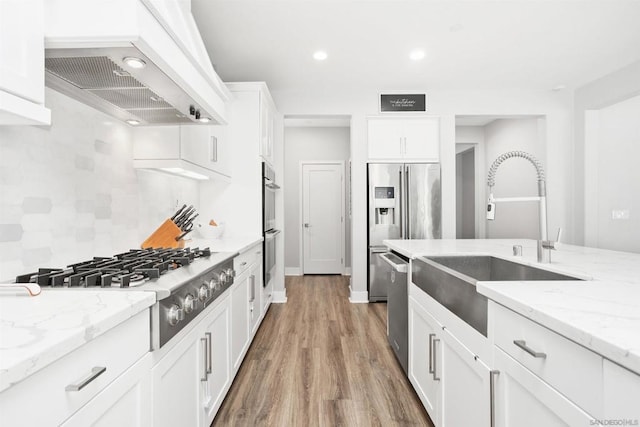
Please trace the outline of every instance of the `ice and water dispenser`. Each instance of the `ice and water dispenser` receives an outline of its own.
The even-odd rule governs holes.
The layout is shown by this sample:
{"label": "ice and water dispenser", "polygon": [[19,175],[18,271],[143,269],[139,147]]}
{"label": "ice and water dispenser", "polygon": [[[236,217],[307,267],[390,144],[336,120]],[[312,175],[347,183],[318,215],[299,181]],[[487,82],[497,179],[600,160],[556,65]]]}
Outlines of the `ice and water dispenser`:
{"label": "ice and water dispenser", "polygon": [[374,217],[375,225],[395,225],[395,208],[396,210],[395,187],[374,187],[374,208],[375,212]]}

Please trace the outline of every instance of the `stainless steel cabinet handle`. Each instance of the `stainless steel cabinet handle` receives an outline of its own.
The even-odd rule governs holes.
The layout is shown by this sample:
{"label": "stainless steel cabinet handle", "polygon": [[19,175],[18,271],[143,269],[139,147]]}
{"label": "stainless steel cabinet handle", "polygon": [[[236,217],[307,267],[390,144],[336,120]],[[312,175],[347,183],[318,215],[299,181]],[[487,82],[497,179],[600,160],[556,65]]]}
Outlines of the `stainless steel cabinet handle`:
{"label": "stainless steel cabinet handle", "polygon": [[207,343],[207,339],[205,338],[201,338],[200,341],[203,345],[203,352],[204,350],[203,359],[203,375],[201,378],[201,382],[207,381],[208,376],[207,363],[208,350]]}
{"label": "stainless steel cabinet handle", "polygon": [[542,352],[538,352],[534,350],[526,345],[526,341],[522,340],[514,340],[513,342],[516,346],[520,348],[532,356],[536,358],[543,358],[543,359],[547,357],[546,353]]}
{"label": "stainless steel cabinet handle", "polygon": [[304,227],[306,228],[310,228],[312,226],[308,223],[304,223]]}
{"label": "stainless steel cabinet handle", "polygon": [[435,334],[429,334],[429,373],[432,374],[434,373],[433,366],[433,352],[432,348],[433,344],[433,339],[435,336]]}
{"label": "stainless steel cabinet handle", "polygon": [[[411,228],[409,214],[411,211],[411,206],[409,194],[406,194],[406,234],[405,239],[411,239]],[[410,186],[409,168],[408,165],[405,169],[405,178],[406,182],[405,185],[407,193],[409,192]]]}
{"label": "stainless steel cabinet handle", "polygon": [[242,262],[240,265],[241,267],[246,265],[248,263],[246,262]]}
{"label": "stainless steel cabinet handle", "polygon": [[207,364],[206,369],[206,373],[211,375],[212,371],[212,333],[210,332],[206,332],[205,335],[206,339],[208,342]]}
{"label": "stainless steel cabinet handle", "polygon": [[491,370],[490,373],[490,427],[495,427],[495,377],[501,372],[497,370]]}
{"label": "stainless steel cabinet handle", "polygon": [[437,362],[436,343],[441,341],[440,340],[440,339],[435,338],[437,339],[433,339],[433,379],[436,381],[440,381],[440,378],[436,376],[437,374]]}
{"label": "stainless steel cabinet handle", "polygon": [[78,383],[74,384],[67,385],[65,388],[66,391],[79,391],[93,381],[99,376],[106,371],[106,367],[94,367],[89,375],[85,378],[79,381]]}
{"label": "stainless steel cabinet handle", "polygon": [[249,278],[250,282],[250,298],[249,302],[251,303],[254,302],[255,298],[255,275],[251,275]]}
{"label": "stainless steel cabinet handle", "polygon": [[217,147],[218,149],[217,141],[217,137],[215,136],[211,136],[210,140],[211,140],[210,161],[213,162],[217,162],[218,160],[218,152]]}

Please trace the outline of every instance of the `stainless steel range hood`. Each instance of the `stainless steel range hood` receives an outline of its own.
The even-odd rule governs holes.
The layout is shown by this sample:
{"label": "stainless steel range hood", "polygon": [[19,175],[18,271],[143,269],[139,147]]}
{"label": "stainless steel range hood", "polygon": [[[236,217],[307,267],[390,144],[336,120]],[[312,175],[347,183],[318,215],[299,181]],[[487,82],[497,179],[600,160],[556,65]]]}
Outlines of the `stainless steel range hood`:
{"label": "stainless steel range hood", "polygon": [[[225,104],[229,97],[229,92],[214,72],[203,44],[189,11],[181,11],[185,16],[169,25],[152,1],[128,0],[115,0],[108,2],[88,2],[90,6],[74,0],[51,0],[46,2],[48,15],[56,15],[47,21],[45,35],[45,65],[47,86],[119,119],[134,125],[200,124],[226,124]],[[137,67],[130,66],[132,57],[136,60]],[[175,28],[176,22],[181,24],[181,28]]]}

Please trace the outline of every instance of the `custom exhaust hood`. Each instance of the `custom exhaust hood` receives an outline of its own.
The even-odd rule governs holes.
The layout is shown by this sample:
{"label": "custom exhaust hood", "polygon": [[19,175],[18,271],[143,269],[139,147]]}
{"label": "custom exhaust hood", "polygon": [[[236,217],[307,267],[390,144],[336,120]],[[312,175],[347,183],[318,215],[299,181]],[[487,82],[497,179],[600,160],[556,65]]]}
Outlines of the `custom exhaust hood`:
{"label": "custom exhaust hood", "polygon": [[45,41],[45,65],[47,86],[132,125],[207,124],[226,124],[225,104],[229,97],[229,91],[213,69],[190,11],[190,2],[183,0],[50,0],[44,3],[46,8]]}

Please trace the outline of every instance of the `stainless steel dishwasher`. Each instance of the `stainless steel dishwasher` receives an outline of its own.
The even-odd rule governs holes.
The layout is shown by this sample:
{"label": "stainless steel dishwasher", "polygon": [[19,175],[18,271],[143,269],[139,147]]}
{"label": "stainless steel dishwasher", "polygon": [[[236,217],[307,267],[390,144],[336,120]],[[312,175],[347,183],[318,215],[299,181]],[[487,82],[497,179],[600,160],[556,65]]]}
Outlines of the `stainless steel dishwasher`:
{"label": "stainless steel dishwasher", "polygon": [[392,348],[403,370],[407,375],[408,359],[408,286],[407,282],[408,270],[408,259],[401,256],[395,253],[389,253],[381,254],[380,258],[390,266],[389,281],[387,303],[387,329],[388,341]]}

